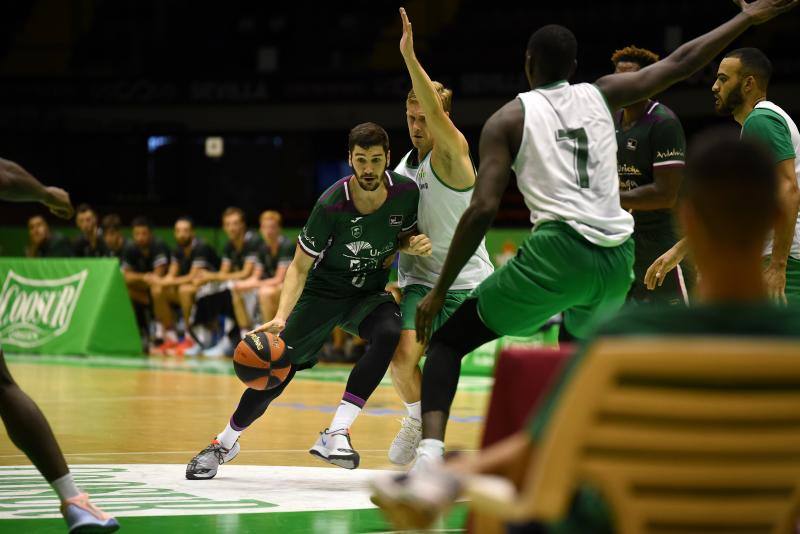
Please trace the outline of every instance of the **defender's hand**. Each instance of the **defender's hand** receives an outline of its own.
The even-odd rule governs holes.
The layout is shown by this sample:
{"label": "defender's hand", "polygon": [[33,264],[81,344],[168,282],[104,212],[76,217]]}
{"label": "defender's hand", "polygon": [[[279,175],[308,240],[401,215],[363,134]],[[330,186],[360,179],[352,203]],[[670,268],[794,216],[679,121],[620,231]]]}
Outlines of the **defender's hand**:
{"label": "defender's hand", "polygon": [[410,237],[409,240],[408,249],[404,252],[411,255],[424,256],[430,256],[432,253],[432,244],[429,237],[424,234],[419,234]]}
{"label": "defender's hand", "polygon": [[65,219],[68,219],[72,217],[74,213],[74,209],[71,203],[69,195],[66,191],[60,188],[51,186],[46,188],[47,192],[47,197],[43,202],[55,216]]}
{"label": "defender's hand", "polygon": [[426,344],[432,333],[432,326],[434,319],[442,309],[444,302],[444,296],[440,296],[435,290],[431,290],[417,305],[415,320],[416,335],[418,343]]}
{"label": "defender's hand", "polygon": [[403,34],[400,41],[400,51],[404,58],[409,58],[414,56],[413,33],[411,24],[406,13],[405,9],[401,7],[399,11],[401,16],[403,29]]}
{"label": "defender's hand", "polygon": [[750,20],[753,25],[759,25],[793,8],[798,4],[798,0],[756,0],[752,2],[748,2],[745,0],[733,0],[740,7],[742,11]]}

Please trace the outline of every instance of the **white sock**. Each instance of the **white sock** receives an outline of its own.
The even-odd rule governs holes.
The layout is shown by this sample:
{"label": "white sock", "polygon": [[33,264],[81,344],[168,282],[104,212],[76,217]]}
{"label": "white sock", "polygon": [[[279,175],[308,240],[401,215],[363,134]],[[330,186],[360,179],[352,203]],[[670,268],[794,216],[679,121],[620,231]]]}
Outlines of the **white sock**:
{"label": "white sock", "polygon": [[361,411],[361,408],[354,404],[344,400],[342,400],[336,411],[332,421],[329,427],[329,432],[333,432],[339,430],[348,430]]}
{"label": "white sock", "polygon": [[408,412],[409,417],[418,420],[416,421],[421,421],[421,400],[413,403],[404,403],[406,408]]}
{"label": "white sock", "polygon": [[80,492],[75,483],[71,473],[67,473],[67,474],[49,483],[50,484],[59,497],[62,502],[78,496]]}
{"label": "white sock", "polygon": [[237,325],[236,324],[234,320],[226,316],[223,322],[223,335],[227,335],[230,332],[234,331]]}
{"label": "white sock", "polygon": [[432,454],[440,457],[444,455],[445,446],[443,441],[434,439],[421,439],[419,447],[423,450]]}
{"label": "white sock", "polygon": [[217,440],[221,443],[222,447],[229,449],[233,447],[242,432],[240,431],[234,430],[229,422],[224,430],[217,436]]}
{"label": "white sock", "polygon": [[165,331],[164,330],[163,339],[166,341],[170,341],[177,342],[178,338],[177,332],[173,329],[169,329]]}
{"label": "white sock", "polygon": [[204,347],[208,347],[211,343],[213,337],[211,331],[203,325],[196,325],[192,330],[198,342]]}

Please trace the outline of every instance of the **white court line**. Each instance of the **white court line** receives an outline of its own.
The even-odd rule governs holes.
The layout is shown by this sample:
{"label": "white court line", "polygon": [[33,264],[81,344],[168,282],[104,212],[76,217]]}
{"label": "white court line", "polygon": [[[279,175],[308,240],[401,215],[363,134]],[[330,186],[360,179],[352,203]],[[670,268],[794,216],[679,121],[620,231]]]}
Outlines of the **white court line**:
{"label": "white court line", "polygon": [[43,404],[54,403],[61,404],[68,403],[101,402],[134,401],[154,400],[159,401],[184,400],[226,400],[232,397],[229,395],[224,396],[218,395],[198,395],[196,396],[131,396],[109,397],[75,397],[60,399],[36,399],[37,404]]}
{"label": "white court line", "polygon": [[[81,453],[65,453],[64,456],[95,456],[104,455],[113,456],[136,455],[180,454],[182,455],[197,454],[196,450],[190,451],[149,451],[127,452],[103,452]],[[245,449],[241,450],[240,454],[247,453],[296,453],[298,452],[307,453],[308,449]],[[0,455],[0,458],[25,458],[25,454],[12,454],[10,455]],[[389,449],[358,449],[359,452],[387,452]],[[471,449],[458,449],[464,452],[477,452],[477,450]],[[1,469],[5,466],[0,466]]]}

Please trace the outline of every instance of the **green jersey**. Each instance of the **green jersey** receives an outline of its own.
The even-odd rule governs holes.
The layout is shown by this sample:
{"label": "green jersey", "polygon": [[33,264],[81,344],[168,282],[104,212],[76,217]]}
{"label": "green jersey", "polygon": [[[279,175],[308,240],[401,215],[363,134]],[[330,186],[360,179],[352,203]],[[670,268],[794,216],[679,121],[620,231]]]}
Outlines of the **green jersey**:
{"label": "green jersey", "polygon": [[383,291],[388,281],[389,269],[384,265],[387,259],[394,256],[399,246],[398,234],[414,229],[417,223],[417,212],[419,200],[419,191],[415,181],[387,170],[384,181],[388,191],[386,201],[374,213],[366,214],[359,212],[353,202],[349,183],[352,176],[339,180],[321,195],[298,238],[298,242],[302,250],[317,260],[306,283],[305,291],[320,296],[339,298]]}
{"label": "green jersey", "polygon": [[[653,100],[642,117],[633,126],[626,130],[622,128],[622,109],[615,115],[615,123],[618,147],[617,156],[618,172],[620,180],[620,190],[624,191],[654,183],[654,169],[661,167],[683,166],[685,161],[685,136],[679,119],[668,107]],[[671,210],[667,209],[633,212],[635,229],[659,227],[668,227],[672,225]]]}
{"label": "green jersey", "polygon": [[[760,101],[746,118],[742,126],[741,137],[747,139],[755,139],[767,145],[772,153],[776,163],[791,159],[794,160],[796,179],[800,186],[800,132],[797,126],[790,116],[780,107],[769,101]],[[798,214],[790,254],[794,258],[800,260],[800,214]],[[764,255],[770,255],[772,251],[772,240],[770,239],[765,248]]]}

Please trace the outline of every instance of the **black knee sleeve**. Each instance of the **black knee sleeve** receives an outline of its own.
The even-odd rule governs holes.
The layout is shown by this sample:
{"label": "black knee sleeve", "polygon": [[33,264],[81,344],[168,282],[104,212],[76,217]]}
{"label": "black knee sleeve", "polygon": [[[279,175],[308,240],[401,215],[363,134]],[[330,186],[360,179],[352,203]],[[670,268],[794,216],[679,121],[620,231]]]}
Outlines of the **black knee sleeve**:
{"label": "black knee sleeve", "polygon": [[432,337],[427,352],[427,359],[423,370],[422,389],[422,412],[439,411],[448,413],[456,392],[460,371],[461,359],[471,351],[498,336],[481,321],[477,309],[477,299],[469,299],[463,303]]}
{"label": "black knee sleeve", "polygon": [[386,373],[400,338],[401,324],[399,307],[393,302],[379,305],[359,326],[359,335],[369,341],[369,348],[353,368],[347,382],[346,392],[364,402],[368,399]]}

